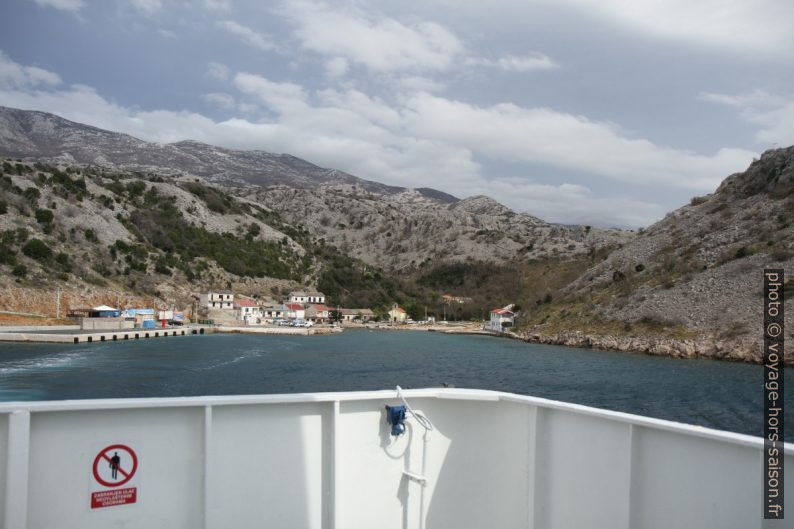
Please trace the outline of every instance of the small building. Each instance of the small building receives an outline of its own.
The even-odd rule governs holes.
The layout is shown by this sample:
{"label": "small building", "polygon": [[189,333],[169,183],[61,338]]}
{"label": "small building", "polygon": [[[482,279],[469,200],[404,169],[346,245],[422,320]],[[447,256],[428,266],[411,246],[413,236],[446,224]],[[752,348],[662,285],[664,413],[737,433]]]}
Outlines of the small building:
{"label": "small building", "polygon": [[305,319],[306,312],[304,306],[298,303],[285,303],[286,312],[285,317],[287,319],[294,320],[298,319],[301,320]]}
{"label": "small building", "polygon": [[88,316],[80,318],[80,326],[82,330],[109,330],[131,328],[135,325],[125,320],[121,315],[121,310],[105,305],[101,305],[96,307],[91,308],[86,311]]}
{"label": "small building", "polygon": [[239,319],[243,321],[247,324],[257,324],[262,322],[263,314],[257,303],[249,299],[239,298],[234,301],[234,307],[238,314]]}
{"label": "small building", "polygon": [[271,323],[276,320],[286,319],[288,310],[283,304],[268,304],[261,307],[263,315],[263,319]]}
{"label": "small building", "polygon": [[506,308],[496,308],[490,311],[490,316],[489,329],[502,332],[506,328],[512,327],[515,322],[515,313]]}
{"label": "small building", "polygon": [[328,321],[330,309],[323,304],[309,304],[305,306],[305,319],[309,321],[316,322],[324,322]]}
{"label": "small building", "polygon": [[288,303],[315,304],[325,304],[325,295],[320,292],[293,291],[289,295]]}
{"label": "small building", "polygon": [[351,322],[355,321],[366,322],[374,319],[375,315],[371,309],[365,308],[340,308],[342,322]]}
{"label": "small building", "polygon": [[129,308],[122,311],[122,316],[128,321],[132,321],[135,327],[142,327],[145,325],[145,321],[155,321],[155,310],[152,308]]}
{"label": "small building", "polygon": [[202,308],[210,309],[233,310],[234,306],[234,294],[229,291],[212,291],[208,293],[200,295],[200,304]]}
{"label": "small building", "polygon": [[108,305],[99,305],[101,306],[94,307],[88,310],[88,317],[93,318],[116,318],[120,317],[121,312],[119,309],[107,306]]}
{"label": "small building", "polygon": [[389,321],[396,323],[405,323],[407,316],[406,310],[396,305],[394,305],[392,309],[388,313]]}

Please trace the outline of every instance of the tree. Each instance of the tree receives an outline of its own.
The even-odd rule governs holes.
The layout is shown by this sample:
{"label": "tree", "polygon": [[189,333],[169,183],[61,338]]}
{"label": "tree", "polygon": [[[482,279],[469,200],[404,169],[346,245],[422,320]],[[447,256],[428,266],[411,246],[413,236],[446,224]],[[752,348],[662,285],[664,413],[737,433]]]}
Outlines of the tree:
{"label": "tree", "polygon": [[49,259],[52,257],[52,251],[48,245],[39,239],[34,238],[29,240],[28,240],[22,248],[23,254],[31,258],[41,261]]}
{"label": "tree", "polygon": [[35,213],[35,217],[37,221],[41,224],[48,224],[53,222],[54,216],[52,211],[48,209],[44,209],[40,208],[41,209],[36,209]]}
{"label": "tree", "polygon": [[27,268],[25,265],[19,264],[13,268],[12,273],[14,276],[22,278],[26,277],[27,273]]}
{"label": "tree", "polygon": [[333,322],[337,322],[341,321],[342,317],[342,315],[340,311],[335,310],[331,310],[330,312],[329,310],[329,321]]}

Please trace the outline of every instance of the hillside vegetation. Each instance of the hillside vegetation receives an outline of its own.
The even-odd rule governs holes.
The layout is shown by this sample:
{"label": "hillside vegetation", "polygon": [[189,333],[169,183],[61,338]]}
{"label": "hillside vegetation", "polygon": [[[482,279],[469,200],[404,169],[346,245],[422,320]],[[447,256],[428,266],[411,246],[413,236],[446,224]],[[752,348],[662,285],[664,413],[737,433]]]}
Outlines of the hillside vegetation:
{"label": "hillside vegetation", "polygon": [[[711,351],[700,351],[708,356],[757,360],[762,356],[762,273],[764,268],[784,268],[789,279],[785,287],[789,345],[794,335],[792,320],[792,274],[794,270],[794,147],[766,152],[745,171],[728,177],[714,194],[692,198],[691,203],[669,214],[665,218],[639,233],[635,239],[590,268],[563,290],[556,301],[537,310],[525,327],[528,333],[549,336],[570,334],[572,330],[594,336],[656,337],[714,344]],[[701,354],[691,349],[681,354]],[[788,344],[789,361],[794,361]]]}

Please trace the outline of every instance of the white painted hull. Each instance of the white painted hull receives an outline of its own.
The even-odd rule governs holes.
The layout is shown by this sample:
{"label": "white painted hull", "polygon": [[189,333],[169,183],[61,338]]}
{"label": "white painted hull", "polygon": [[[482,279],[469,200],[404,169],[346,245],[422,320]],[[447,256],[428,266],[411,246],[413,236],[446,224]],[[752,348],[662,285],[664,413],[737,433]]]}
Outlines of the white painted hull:
{"label": "white painted hull", "polygon": [[[409,403],[433,420],[436,429],[423,445],[423,430],[409,417],[407,434],[394,439],[385,420],[384,404],[399,404],[394,391],[312,394],[8,403],[0,404],[0,518],[5,529],[194,528],[475,529],[583,529],[760,528],[762,524],[762,439],[531,397],[488,391],[453,389],[405,390]],[[96,461],[105,473],[109,471],[99,454],[107,447],[120,444],[131,447],[139,461],[133,477],[121,487],[103,487],[92,472]],[[92,492],[134,487],[135,503],[91,508]],[[785,451],[788,468],[786,488],[794,491],[794,445],[788,444]],[[404,475],[405,470],[427,478],[425,485]]]}

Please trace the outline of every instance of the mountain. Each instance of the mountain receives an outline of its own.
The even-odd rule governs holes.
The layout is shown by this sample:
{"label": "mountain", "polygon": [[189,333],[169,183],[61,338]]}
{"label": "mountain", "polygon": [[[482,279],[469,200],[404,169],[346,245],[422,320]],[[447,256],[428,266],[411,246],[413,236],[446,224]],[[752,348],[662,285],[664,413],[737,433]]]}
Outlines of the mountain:
{"label": "mountain", "polygon": [[[298,188],[309,188],[325,184],[355,184],[373,192],[390,195],[406,189],[364,180],[338,170],[322,168],[289,154],[276,154],[263,151],[244,151],[225,149],[194,141],[185,141],[169,144],[147,142],[128,135],[109,131],[73,122],[48,113],[0,107],[0,154],[12,158],[33,159],[49,163],[91,165],[126,171],[153,172],[163,174],[183,173],[198,176],[217,184],[267,187],[274,185],[285,185]],[[422,189],[421,193],[447,203],[456,202],[456,197],[433,189]]]}
{"label": "mountain", "polygon": [[130,136],[72,122],[51,114],[0,107],[0,155],[57,166],[96,168],[109,175],[114,171],[133,176],[157,175],[182,184],[196,179],[218,186],[226,193],[276,212],[289,224],[307,229],[311,235],[337,247],[345,253],[385,269],[403,269],[438,260],[472,260],[498,262],[520,259],[564,258],[591,254],[603,248],[616,246],[631,238],[630,232],[575,226],[554,226],[528,214],[516,213],[488,197],[480,196],[461,199],[431,188],[410,189],[381,184],[331,169],[325,169],[290,155],[255,151],[238,151],[220,148],[193,141],[184,141],[167,145],[142,141]]}
{"label": "mountain", "polygon": [[[744,172],[728,176],[713,194],[697,197],[640,233],[630,242],[587,270],[560,293],[557,300],[536,310],[525,331],[540,341],[645,351],[654,353],[760,361],[763,357],[762,273],[764,268],[783,268],[790,279],[794,270],[794,147],[767,151]],[[794,340],[794,283],[789,279],[785,285],[786,302],[787,344]],[[794,347],[786,345],[786,362],[794,363]]]}

